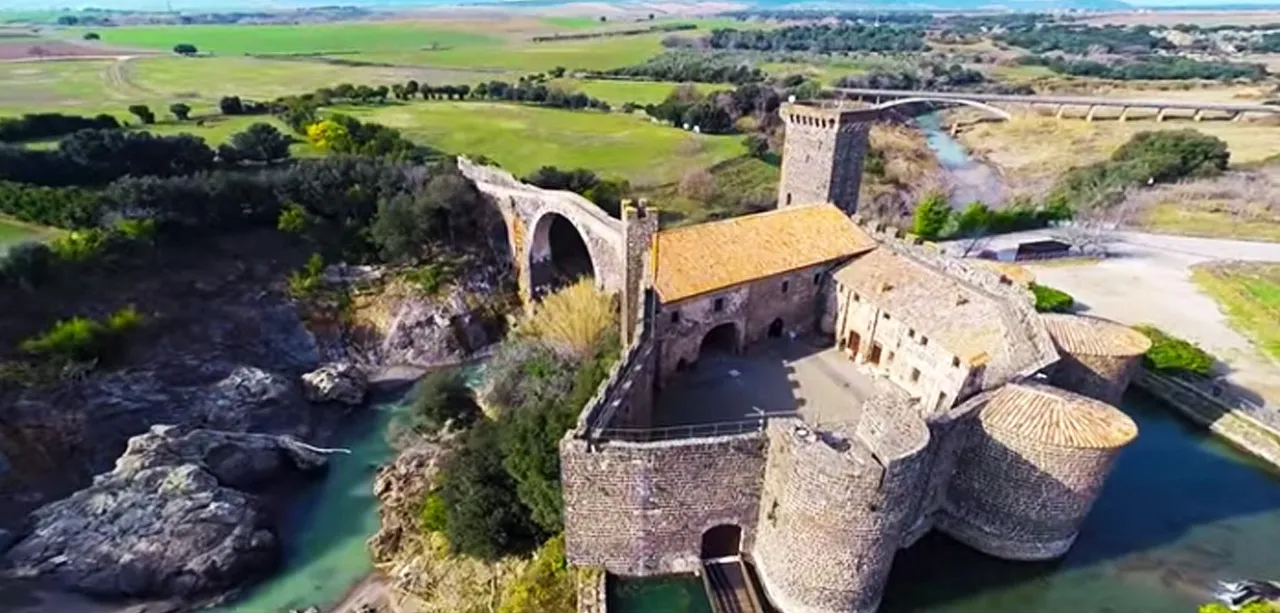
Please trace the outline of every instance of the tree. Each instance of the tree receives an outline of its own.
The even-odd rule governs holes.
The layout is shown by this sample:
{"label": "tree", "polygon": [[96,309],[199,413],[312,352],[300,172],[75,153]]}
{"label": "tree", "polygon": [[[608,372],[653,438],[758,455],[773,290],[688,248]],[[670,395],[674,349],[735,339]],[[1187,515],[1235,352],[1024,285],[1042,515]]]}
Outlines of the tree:
{"label": "tree", "polygon": [[913,232],[923,240],[936,240],[940,238],[951,217],[951,210],[943,194],[935,192],[925,197],[917,206],[913,216]]}
{"label": "tree", "polygon": [[404,85],[404,89],[407,97],[411,98],[419,92],[420,86],[419,82],[415,80],[408,80]]}
{"label": "tree", "polygon": [[481,421],[466,433],[462,446],[445,462],[440,474],[441,482],[439,493],[446,509],[446,537],[453,552],[487,560],[495,560],[504,555],[526,550],[534,543],[536,530],[529,518],[528,510],[521,503],[515,492],[515,486],[503,465],[498,428],[490,421]]}
{"label": "tree", "polygon": [[169,109],[176,119],[180,121],[184,121],[188,119],[191,111],[192,110],[190,106],[181,102],[170,105]]}
{"label": "tree", "polygon": [[955,235],[962,240],[963,251],[960,257],[966,257],[972,252],[980,248],[987,240],[986,236],[991,223],[991,211],[985,204],[976,201],[967,205],[956,217],[956,226]]}
{"label": "tree", "polygon": [[[292,139],[270,124],[259,122],[232,136],[228,144],[223,145],[219,150],[219,155],[227,162],[236,162],[247,161],[263,163],[274,162],[289,158]],[[224,156],[224,149],[231,155]],[[233,159],[224,159],[229,156]]]}
{"label": "tree", "polygon": [[221,98],[219,102],[220,111],[225,115],[238,115],[243,114],[244,110],[243,104],[241,100],[238,96],[227,96]]}
{"label": "tree", "polygon": [[88,32],[83,35],[83,40],[89,40],[93,41],[100,40],[100,35],[95,32]]}
{"label": "tree", "polygon": [[128,111],[139,118],[144,124],[152,124],[155,122],[155,118],[154,114],[147,105],[137,104],[128,106]]}
{"label": "tree", "polygon": [[351,134],[345,126],[332,119],[328,119],[311,124],[305,128],[308,141],[313,145],[322,150],[336,152],[345,152],[350,149],[352,142]]}
{"label": "tree", "polygon": [[1216,174],[1226,169],[1229,161],[1230,154],[1226,143],[1219,138],[1190,129],[1174,130],[1138,133],[1114,152],[1111,158],[1113,162],[1131,162],[1140,164],[1146,178],[1158,182],[1174,181],[1189,176],[1202,176]]}
{"label": "tree", "polygon": [[418,386],[418,392],[407,412],[410,427],[416,432],[425,435],[434,434],[451,421],[454,429],[466,428],[472,425],[482,414],[473,394],[460,370],[451,369],[432,372],[422,379]]}
{"label": "tree", "polygon": [[565,75],[566,69],[564,66],[556,66],[548,72],[552,78],[561,78]]}
{"label": "tree", "polygon": [[715,196],[717,188],[715,178],[707,170],[698,168],[688,171],[682,178],[678,187],[678,193],[683,197],[705,203]]}
{"label": "tree", "polygon": [[478,213],[480,197],[473,184],[457,174],[449,173],[435,176],[423,187],[411,193],[402,193],[379,202],[377,213],[371,228],[372,239],[386,259],[393,261],[417,261],[446,245],[456,244],[457,239],[476,236],[479,226]]}
{"label": "tree", "polygon": [[173,52],[176,54],[186,56],[191,56],[198,53],[197,47],[188,43],[179,43],[173,47]]}
{"label": "tree", "polygon": [[743,143],[746,148],[749,155],[756,158],[763,158],[768,152],[769,146],[767,138],[760,134],[751,134],[744,139]]}

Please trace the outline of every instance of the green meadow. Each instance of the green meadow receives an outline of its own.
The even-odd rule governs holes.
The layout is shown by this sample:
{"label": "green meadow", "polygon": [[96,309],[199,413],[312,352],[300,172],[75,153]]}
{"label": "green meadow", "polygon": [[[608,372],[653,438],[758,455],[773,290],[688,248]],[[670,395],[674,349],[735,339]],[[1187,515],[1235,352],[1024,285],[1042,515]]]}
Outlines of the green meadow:
{"label": "green meadow", "polygon": [[639,115],[590,111],[570,111],[509,104],[474,102],[428,102],[370,107],[339,108],[335,110],[402,130],[408,138],[453,153],[487,156],[518,175],[526,174],[541,166],[552,165],[567,168],[588,168],[606,176],[622,177],[639,186],[676,182],[689,168],[706,167],[746,153],[739,136],[698,135],[663,125],[654,125]]}
{"label": "green meadow", "polygon": [[0,216],[0,255],[4,254],[12,246],[23,242],[45,240],[56,236],[57,231],[52,229],[24,223]]}
{"label": "green meadow", "polygon": [[194,44],[200,51],[217,54],[336,53],[379,50],[463,47],[493,44],[499,40],[481,33],[426,25],[422,22],[388,22],[384,23],[337,23],[294,25],[195,25],[173,26],[133,26],[92,29],[101,36],[104,44],[128,47],[168,50],[181,43]]}

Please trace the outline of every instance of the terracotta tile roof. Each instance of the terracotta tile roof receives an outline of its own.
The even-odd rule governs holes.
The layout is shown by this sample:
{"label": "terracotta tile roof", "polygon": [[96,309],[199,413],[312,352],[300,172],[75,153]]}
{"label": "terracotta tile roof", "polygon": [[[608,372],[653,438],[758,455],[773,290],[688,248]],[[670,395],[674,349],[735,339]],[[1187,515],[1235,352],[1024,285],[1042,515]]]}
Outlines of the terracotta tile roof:
{"label": "terracotta tile roof", "polygon": [[852,289],[884,311],[940,345],[970,365],[983,364],[1007,352],[1013,333],[1002,316],[1000,306],[993,297],[975,290],[951,276],[911,258],[883,248],[861,256],[838,269],[834,277],[841,285]]}
{"label": "terracotta tile roof", "polygon": [[876,246],[876,241],[838,209],[830,205],[816,205],[781,209],[658,232],[654,239],[655,286],[663,302],[671,302],[719,289],[871,250]]}
{"label": "terracotta tile roof", "polygon": [[1042,314],[1041,316],[1055,344],[1068,353],[1082,355],[1123,357],[1143,354],[1150,348],[1151,342],[1145,335],[1127,326],[1108,320],[1096,317],[1066,314]]}
{"label": "terracotta tile roof", "polygon": [[1005,386],[997,390],[978,416],[984,428],[994,434],[1004,434],[1058,447],[1093,449],[1119,448],[1127,444],[1137,436],[1137,426],[1125,413],[1105,403],[1048,385],[1019,383]]}

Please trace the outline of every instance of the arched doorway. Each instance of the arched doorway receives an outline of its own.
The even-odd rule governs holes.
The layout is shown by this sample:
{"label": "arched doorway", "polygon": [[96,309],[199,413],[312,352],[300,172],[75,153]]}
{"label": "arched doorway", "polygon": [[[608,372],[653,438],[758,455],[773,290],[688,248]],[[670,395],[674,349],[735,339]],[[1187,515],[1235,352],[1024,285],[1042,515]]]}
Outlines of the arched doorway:
{"label": "arched doorway", "polygon": [[784,329],[784,324],[782,318],[776,318],[769,326],[767,333],[768,336],[772,338],[777,338],[782,336]]}
{"label": "arched doorway", "polygon": [[716,353],[736,353],[738,348],[738,334],[737,327],[734,323],[728,322],[719,325],[713,328],[704,335],[699,348],[699,358]]}
{"label": "arched doorway", "polygon": [[529,261],[530,283],[536,297],[569,284],[582,277],[595,277],[595,271],[590,252],[584,237],[568,218],[558,213],[548,213],[538,218],[533,231],[529,251]]}
{"label": "arched doorway", "polygon": [[741,552],[741,545],[742,531],[740,526],[729,524],[721,524],[708,529],[703,533],[701,541],[701,558],[705,560],[739,556]]}

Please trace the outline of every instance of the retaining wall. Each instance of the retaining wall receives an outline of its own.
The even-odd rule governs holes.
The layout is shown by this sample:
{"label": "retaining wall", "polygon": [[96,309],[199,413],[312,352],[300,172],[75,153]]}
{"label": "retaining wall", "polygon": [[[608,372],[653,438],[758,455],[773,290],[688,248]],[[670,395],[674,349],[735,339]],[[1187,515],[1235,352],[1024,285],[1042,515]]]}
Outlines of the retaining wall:
{"label": "retaining wall", "polygon": [[1254,417],[1223,399],[1214,397],[1189,384],[1170,377],[1153,373],[1144,368],[1139,368],[1133,380],[1134,385],[1164,401],[1188,418],[1204,426],[1239,448],[1280,468],[1280,430]]}

